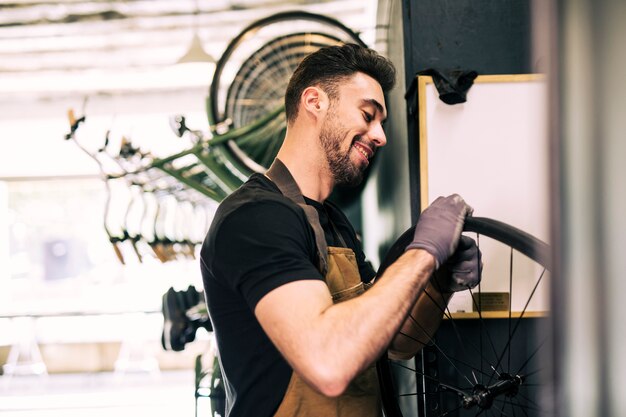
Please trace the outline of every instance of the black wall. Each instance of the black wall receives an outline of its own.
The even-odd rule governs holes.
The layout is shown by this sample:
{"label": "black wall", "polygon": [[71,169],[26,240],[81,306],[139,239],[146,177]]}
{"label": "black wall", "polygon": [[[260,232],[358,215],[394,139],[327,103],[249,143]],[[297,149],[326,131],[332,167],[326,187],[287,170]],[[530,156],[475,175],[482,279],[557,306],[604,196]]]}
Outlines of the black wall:
{"label": "black wall", "polygon": [[[540,63],[532,63],[531,0],[403,0],[403,18],[405,61],[405,73],[407,89],[411,86],[417,72],[427,69],[448,70],[452,69],[475,70],[479,75],[490,74],[518,74],[535,72]],[[417,141],[417,114],[412,97],[407,97],[409,149],[410,193],[412,220],[415,221],[420,210],[419,203],[419,149]]]}
{"label": "black wall", "polygon": [[427,68],[476,70],[479,74],[512,74],[532,72],[531,57],[531,19],[530,0],[404,0],[405,55],[407,86],[411,83],[413,77],[416,72]]}
{"label": "black wall", "polygon": [[[427,69],[447,70],[456,69],[477,71],[479,75],[494,74],[517,74],[537,72],[541,64],[532,60],[531,0],[402,0],[403,11],[405,77],[407,89],[411,86],[417,72]],[[412,222],[416,221],[420,211],[419,148],[417,126],[417,111],[413,94],[407,97],[407,123],[411,212]],[[427,374],[445,373],[446,367],[442,361],[428,361],[434,348],[425,348],[422,356],[423,372]],[[415,405],[419,410],[419,416],[426,417],[440,415],[440,412],[423,403],[423,398],[419,395]],[[435,337],[447,345],[454,333],[444,324]],[[476,321],[467,321],[460,326],[466,330],[476,326]],[[498,329],[493,329],[496,337],[507,335]],[[515,358],[520,352],[514,352]],[[450,415],[459,416],[459,412]]]}

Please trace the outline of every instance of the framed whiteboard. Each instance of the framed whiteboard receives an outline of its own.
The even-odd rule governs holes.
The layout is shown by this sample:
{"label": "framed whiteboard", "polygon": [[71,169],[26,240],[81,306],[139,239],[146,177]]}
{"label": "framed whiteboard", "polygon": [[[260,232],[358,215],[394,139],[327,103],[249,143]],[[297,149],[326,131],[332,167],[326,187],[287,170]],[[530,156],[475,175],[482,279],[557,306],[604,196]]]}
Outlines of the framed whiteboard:
{"label": "framed whiteboard", "polygon": [[[547,92],[545,80],[540,74],[479,76],[468,92],[466,102],[454,105],[445,104],[440,99],[431,77],[418,76],[418,85],[421,207],[426,208],[437,196],[458,193],[474,208],[474,216],[487,217],[512,225],[548,243],[549,230],[548,217],[548,184]],[[487,270],[491,274],[508,273],[509,256],[505,253],[487,253],[491,249],[481,246],[485,263],[482,291],[508,291],[508,281],[488,277]],[[534,311],[545,311],[547,307],[547,292],[549,286],[547,282],[542,284],[528,308]],[[523,293],[527,288],[522,291],[513,291],[511,303],[514,310],[521,311],[525,300],[516,300],[516,292]],[[523,285],[532,287],[535,282],[535,271],[522,271],[528,277]]]}

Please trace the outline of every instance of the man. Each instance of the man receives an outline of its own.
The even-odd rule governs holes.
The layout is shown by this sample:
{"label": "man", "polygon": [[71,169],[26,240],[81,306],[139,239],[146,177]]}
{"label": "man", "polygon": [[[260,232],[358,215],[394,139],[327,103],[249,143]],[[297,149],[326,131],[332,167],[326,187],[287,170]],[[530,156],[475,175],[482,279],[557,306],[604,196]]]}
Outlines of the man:
{"label": "man", "polygon": [[[464,219],[472,210],[458,195],[438,199],[422,213],[413,241],[402,256],[378,278],[366,261],[352,226],[340,210],[326,200],[336,185],[358,184],[374,153],[387,142],[382,125],[387,115],[384,94],[392,88],[396,78],[393,64],[373,51],[353,44],[323,49],[306,57],[292,76],[285,97],[287,129],[285,140],[271,169],[264,175],[256,174],[220,205],[202,249],[201,266],[209,310],[216,336],[226,390],[228,416],[322,416],[380,416],[380,403],[374,362],[387,348],[391,356],[400,358],[413,356],[439,324],[442,313],[432,300],[447,300],[452,291],[477,284],[477,250],[472,239],[459,241]],[[430,279],[437,267],[451,272]],[[419,327],[408,315],[419,318]],[[432,297],[422,296],[426,287]]]}

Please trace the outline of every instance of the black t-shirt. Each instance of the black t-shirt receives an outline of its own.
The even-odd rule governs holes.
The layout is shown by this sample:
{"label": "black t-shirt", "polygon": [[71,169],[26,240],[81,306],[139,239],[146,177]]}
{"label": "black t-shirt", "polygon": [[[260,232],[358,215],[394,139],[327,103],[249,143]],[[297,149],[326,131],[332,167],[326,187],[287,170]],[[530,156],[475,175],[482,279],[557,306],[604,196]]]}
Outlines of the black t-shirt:
{"label": "black t-shirt", "polygon": [[[324,280],[316,266],[318,264],[314,233],[302,209],[281,194],[277,187],[263,175],[254,173],[246,183],[222,202],[217,211],[201,251],[201,267],[208,307],[217,341],[227,395],[227,416],[232,417],[247,416],[268,417],[274,414],[285,393],[292,371],[287,363],[263,331],[254,314],[254,310],[259,300],[272,290],[284,284],[299,280]],[[347,246],[354,249],[362,280],[368,283],[376,274],[364,256],[354,230],[345,216],[336,206],[327,202],[323,204],[305,198],[306,202],[316,208],[329,246],[341,246],[335,232],[340,233]]]}

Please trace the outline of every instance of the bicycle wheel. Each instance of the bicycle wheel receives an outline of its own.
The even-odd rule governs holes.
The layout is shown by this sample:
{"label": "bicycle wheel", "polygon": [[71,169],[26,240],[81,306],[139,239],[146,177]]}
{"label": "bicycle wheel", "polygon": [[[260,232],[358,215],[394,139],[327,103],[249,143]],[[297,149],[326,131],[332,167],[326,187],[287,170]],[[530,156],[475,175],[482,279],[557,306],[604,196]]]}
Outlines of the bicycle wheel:
{"label": "bicycle wheel", "polygon": [[[364,45],[357,35],[341,23],[325,16],[304,12],[286,12],[273,15],[255,22],[243,30],[228,46],[216,65],[213,79],[210,89],[210,123],[225,122],[234,128],[245,126],[282,105],[284,95],[290,76],[304,57],[322,47],[350,42]],[[234,140],[228,142],[225,149],[251,172],[264,172],[273,160],[284,137],[285,124],[284,113],[269,135],[264,135],[263,140],[241,143]]]}
{"label": "bicycle wheel", "polygon": [[[385,413],[387,417],[409,417],[408,409],[419,409],[419,415],[424,417],[439,416],[539,416],[541,411],[540,392],[546,377],[539,360],[549,338],[540,332],[547,317],[547,289],[549,284],[550,254],[549,246],[532,236],[509,225],[487,218],[468,218],[465,224],[464,232],[477,240],[483,254],[484,265],[481,285],[465,294],[470,301],[469,311],[454,313],[439,300],[431,299],[439,304],[444,318],[438,331],[427,340],[418,341],[426,346],[413,364],[388,359],[386,355],[377,362]],[[404,248],[411,242],[415,228],[410,228],[394,243],[379,269],[379,275],[404,252]],[[411,375],[415,383],[411,390],[406,390],[406,382],[400,391],[397,379],[407,380],[407,375]],[[493,302],[496,293],[496,300],[507,307],[503,312]],[[419,318],[412,318],[413,323],[420,328]],[[497,288],[497,292],[487,291],[486,287]],[[507,306],[503,298],[507,293],[509,298]],[[410,402],[410,407],[402,406]]]}

